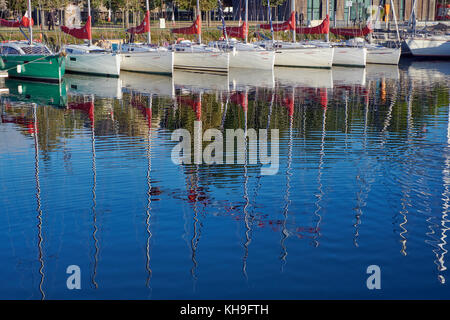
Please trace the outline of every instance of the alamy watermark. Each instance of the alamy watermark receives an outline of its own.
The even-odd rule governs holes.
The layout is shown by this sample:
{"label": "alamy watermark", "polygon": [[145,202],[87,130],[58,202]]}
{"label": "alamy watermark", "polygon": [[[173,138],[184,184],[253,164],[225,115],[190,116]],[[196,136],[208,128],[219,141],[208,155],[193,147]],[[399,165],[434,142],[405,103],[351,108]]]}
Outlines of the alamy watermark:
{"label": "alamy watermark", "polygon": [[81,270],[79,266],[77,265],[69,265],[66,270],[66,273],[71,275],[67,278],[66,283],[66,285],[69,290],[77,289],[81,289]]}
{"label": "alamy watermark", "polygon": [[[270,129],[270,156],[268,153],[268,129],[259,129],[258,132],[254,129],[226,129],[225,154],[224,158],[224,140],[222,131],[215,129],[208,129],[202,134],[202,121],[195,121],[193,137],[187,129],[178,129],[174,130],[171,136],[171,140],[180,142],[173,149],[171,155],[172,161],[176,164],[224,164],[258,164],[258,159],[261,166],[261,175],[272,175],[277,174],[279,167],[279,129]],[[206,146],[203,150],[203,142],[211,142]]]}
{"label": "alamy watermark", "polygon": [[371,275],[367,278],[366,285],[369,290],[377,289],[381,289],[381,270],[379,266],[377,265],[371,265],[367,267],[366,273]]}

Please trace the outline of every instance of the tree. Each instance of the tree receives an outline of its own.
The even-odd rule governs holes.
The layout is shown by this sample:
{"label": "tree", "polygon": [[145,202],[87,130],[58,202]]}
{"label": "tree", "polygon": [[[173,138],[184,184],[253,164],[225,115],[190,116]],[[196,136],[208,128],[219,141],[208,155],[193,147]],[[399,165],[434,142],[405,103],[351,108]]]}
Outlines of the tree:
{"label": "tree", "polygon": [[8,4],[6,0],[0,0],[0,11],[6,11],[8,8]]}
{"label": "tree", "polygon": [[[218,5],[217,0],[200,0],[200,10],[203,11],[209,11],[215,9]],[[177,0],[176,3],[177,7],[181,9],[188,10],[194,8],[196,8],[196,0]]]}
{"label": "tree", "polygon": [[[287,0],[272,0],[268,1],[270,2],[270,7],[276,7],[281,5]],[[267,7],[267,0],[260,0],[262,1],[262,5],[266,7]]]}

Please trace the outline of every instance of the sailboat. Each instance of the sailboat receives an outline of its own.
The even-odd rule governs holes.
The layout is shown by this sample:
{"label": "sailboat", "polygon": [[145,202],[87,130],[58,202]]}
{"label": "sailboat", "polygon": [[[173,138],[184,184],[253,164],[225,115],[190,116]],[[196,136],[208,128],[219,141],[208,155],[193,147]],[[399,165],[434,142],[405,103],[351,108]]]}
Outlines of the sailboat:
{"label": "sailboat", "polygon": [[[274,24],[272,23],[270,7],[270,1],[268,0],[269,24],[262,24],[258,26],[261,29],[271,30],[272,36],[272,41],[268,40],[259,42],[260,45],[268,49],[275,49],[275,66],[294,67],[331,68],[334,54],[334,49],[330,46],[318,46],[314,44],[311,44],[296,42],[296,35],[297,31],[295,19],[295,0],[291,0],[291,12],[289,20],[282,23]],[[275,41],[273,35],[274,31],[292,31],[292,42],[282,41]],[[325,20],[324,23],[313,30],[311,27],[310,33],[323,33],[329,28]]]}
{"label": "sailboat", "polygon": [[[352,67],[364,67],[368,64],[390,64],[397,65],[399,62],[401,51],[400,47],[391,48],[376,44],[367,43],[363,38],[373,32],[371,24],[372,16],[368,19],[367,23],[362,29],[348,28],[330,28],[328,31],[338,36],[342,36],[352,38],[347,41],[329,43],[327,34],[327,42],[316,43],[325,46],[332,45],[335,49],[335,53],[333,61],[333,65],[337,66]],[[398,26],[393,3],[391,0],[398,39],[399,38]],[[329,4],[327,0],[327,13],[329,12]],[[379,9],[375,15],[379,17]],[[330,16],[327,14],[327,19]]]}
{"label": "sailboat", "polygon": [[[401,49],[399,45],[393,48],[377,44],[367,43],[361,38],[355,38],[354,40],[362,42],[364,47],[367,49],[367,56],[366,60],[367,64],[379,64],[398,65],[400,59],[401,53]],[[395,9],[393,1],[391,0],[391,5],[396,29],[398,44],[400,43],[400,38],[397,21]],[[363,33],[368,32],[370,34],[371,30],[367,25],[362,31]],[[378,18],[380,10],[377,10],[375,17]]]}
{"label": "sailboat", "polygon": [[146,13],[143,21],[139,26],[128,29],[127,32],[131,34],[138,34],[147,33],[147,44],[132,43],[122,44],[121,47],[121,62],[120,66],[121,70],[160,74],[172,74],[173,68],[174,53],[166,48],[151,45],[150,20],[149,1],[146,0]]}
{"label": "sailboat", "polygon": [[[31,0],[28,0],[28,10],[26,15],[19,21],[11,21],[0,19],[0,25],[6,27],[27,27],[29,31],[29,37],[27,41],[10,41],[0,43],[0,70],[7,71],[10,78],[20,78],[30,80],[61,83],[65,70],[65,58],[60,54],[54,54],[48,47],[41,43],[33,42],[33,32],[32,28],[33,22],[31,18]],[[25,35],[21,29],[19,30]]]}
{"label": "sailboat", "polygon": [[416,1],[414,1],[412,5],[411,19],[412,21],[412,35],[404,41],[413,56],[417,57],[438,59],[441,58],[445,59],[450,57],[450,34],[442,34],[416,33]]}
{"label": "sailboat", "polygon": [[69,28],[66,26],[61,26],[61,31],[75,37],[75,38],[88,40],[88,43],[77,45],[78,44],[64,45],[63,50],[67,53],[66,62],[66,69],[68,72],[89,74],[105,76],[118,77],[120,73],[120,55],[115,53],[109,52],[102,48],[92,44],[91,19],[90,0],[88,0],[88,18],[86,24],[80,28]]}
{"label": "sailboat", "polygon": [[197,16],[195,22],[189,27],[171,29],[172,33],[179,34],[194,34],[198,35],[198,43],[193,43],[188,40],[181,40],[171,46],[171,48],[174,52],[174,68],[194,71],[198,71],[220,73],[227,73],[229,68],[229,53],[221,50],[219,48],[211,47],[201,43],[201,13],[199,4],[199,0],[197,0],[197,4],[196,8]]}
{"label": "sailboat", "polygon": [[413,56],[419,57],[438,58],[450,58],[450,35],[433,35],[431,36],[417,37],[410,38],[406,40],[406,43]]}
{"label": "sailboat", "polygon": [[[275,50],[268,50],[256,44],[248,43],[248,0],[245,0],[245,22],[243,22],[241,26],[235,27],[226,27],[224,18],[222,13],[222,19],[224,40],[209,43],[210,46],[216,46],[226,51],[231,51],[230,56],[229,67],[232,68],[258,69],[263,70],[273,70],[275,59]],[[229,39],[227,37],[235,37],[244,39],[244,42],[237,41],[235,38]],[[222,6],[220,0],[219,1],[219,10],[222,12]]]}

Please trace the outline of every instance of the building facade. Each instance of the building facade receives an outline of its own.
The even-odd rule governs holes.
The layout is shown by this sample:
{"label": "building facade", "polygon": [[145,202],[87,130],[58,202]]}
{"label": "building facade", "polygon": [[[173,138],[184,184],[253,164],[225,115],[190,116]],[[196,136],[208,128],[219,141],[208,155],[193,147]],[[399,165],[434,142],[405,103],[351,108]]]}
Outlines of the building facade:
{"label": "building facade", "polygon": [[[295,7],[297,13],[303,21],[321,20],[325,18],[327,11],[327,1],[329,6],[330,18],[333,21],[359,21],[366,20],[370,13],[371,7],[391,3],[390,0],[285,0],[287,1],[276,8],[272,8],[272,17],[274,21],[288,19],[290,12],[290,1],[295,1]],[[395,10],[398,21],[408,20],[411,16],[414,1],[416,2],[416,19],[420,21],[431,21],[435,20],[437,4],[441,1],[437,0],[393,0]],[[266,0],[249,0],[249,19],[262,21],[267,20],[267,7],[265,6]],[[233,10],[233,18],[237,20],[244,17],[245,0],[232,0]],[[390,12],[390,17],[392,20],[392,6]]]}

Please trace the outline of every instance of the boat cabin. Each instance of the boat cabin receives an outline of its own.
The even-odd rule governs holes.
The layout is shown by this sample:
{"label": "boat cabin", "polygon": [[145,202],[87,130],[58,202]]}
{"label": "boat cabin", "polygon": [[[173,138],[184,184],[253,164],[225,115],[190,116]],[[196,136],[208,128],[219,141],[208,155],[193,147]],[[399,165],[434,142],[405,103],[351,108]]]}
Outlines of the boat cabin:
{"label": "boat cabin", "polygon": [[6,42],[0,43],[0,55],[51,55],[52,53],[48,47],[40,43],[32,43],[31,45],[25,41]]}

